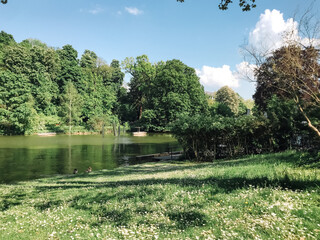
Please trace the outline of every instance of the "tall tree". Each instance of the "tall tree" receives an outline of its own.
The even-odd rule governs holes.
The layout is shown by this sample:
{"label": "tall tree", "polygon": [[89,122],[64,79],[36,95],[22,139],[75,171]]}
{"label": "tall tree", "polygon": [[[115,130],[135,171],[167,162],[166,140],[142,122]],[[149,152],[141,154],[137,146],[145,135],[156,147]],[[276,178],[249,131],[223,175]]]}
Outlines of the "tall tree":
{"label": "tall tree", "polygon": [[35,120],[37,114],[33,106],[33,100],[31,94],[31,85],[28,78],[22,74],[18,74],[8,71],[0,71],[0,130],[5,134],[20,134],[31,133],[36,125]]}
{"label": "tall tree", "polygon": [[56,103],[58,98],[59,90],[56,80],[60,69],[57,53],[53,49],[49,48],[45,45],[39,44],[41,45],[35,45],[30,49],[31,61],[31,67],[29,76],[28,76],[32,85],[32,94],[35,100],[36,107],[38,112],[42,112],[46,115],[53,115],[57,114],[55,103]]}
{"label": "tall tree", "polygon": [[204,112],[207,107],[207,103],[204,91],[194,70],[183,63],[179,60],[174,59],[166,62],[157,64],[157,71],[149,101],[153,105],[148,107],[155,110],[153,114],[155,115],[157,124],[162,127],[166,127],[170,123],[177,119],[178,115],[182,113],[193,114]]}
{"label": "tall tree", "polygon": [[118,60],[113,59],[110,65],[111,69],[112,67],[112,72],[111,81],[115,84],[117,89],[120,89],[121,85],[122,86],[125,74],[121,71],[121,69],[120,64]]}
{"label": "tall tree", "polygon": [[71,134],[72,126],[75,123],[79,122],[81,113],[82,100],[77,90],[74,85],[70,80],[65,86],[61,101],[62,104],[61,113],[62,116],[69,127],[69,134]]}
{"label": "tall tree", "polygon": [[271,57],[267,58],[266,60],[256,72],[257,82],[257,87],[256,92],[253,96],[258,107],[264,109],[272,95],[276,95],[283,99],[290,99],[294,101],[297,107],[306,120],[309,127],[320,137],[320,126],[317,119],[312,119],[307,112],[312,109],[316,109],[320,110],[320,84],[319,80],[320,76],[319,53],[319,50],[313,47],[303,47],[296,45],[289,45],[276,50]]}
{"label": "tall tree", "polygon": [[64,85],[68,83],[68,82],[72,82],[76,87],[78,82],[81,78],[81,69],[79,65],[79,62],[77,58],[78,56],[78,52],[70,45],[66,45],[57,51],[60,59],[61,67],[57,80],[58,85],[61,93],[64,89]]}
{"label": "tall tree", "polygon": [[141,119],[142,113],[145,106],[147,102],[147,97],[150,92],[152,83],[155,76],[155,66],[149,62],[147,55],[137,56],[136,61],[132,58],[126,58],[122,64],[127,73],[131,74],[132,77],[129,84],[130,89],[130,93],[129,93],[134,105],[137,110],[137,120]]}

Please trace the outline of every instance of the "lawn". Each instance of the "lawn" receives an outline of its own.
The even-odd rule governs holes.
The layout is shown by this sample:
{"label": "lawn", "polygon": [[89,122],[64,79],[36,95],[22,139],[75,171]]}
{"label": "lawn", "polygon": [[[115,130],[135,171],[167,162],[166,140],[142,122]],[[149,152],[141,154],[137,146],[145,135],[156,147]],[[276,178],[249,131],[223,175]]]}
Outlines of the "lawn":
{"label": "lawn", "polygon": [[169,239],[320,239],[320,169],[315,165],[301,166],[300,153],[292,152],[254,156],[240,159],[220,161],[212,163],[196,163],[179,161],[151,163],[124,167],[113,170],[106,170],[67,176],[60,176],[7,185],[0,185],[0,239]]}

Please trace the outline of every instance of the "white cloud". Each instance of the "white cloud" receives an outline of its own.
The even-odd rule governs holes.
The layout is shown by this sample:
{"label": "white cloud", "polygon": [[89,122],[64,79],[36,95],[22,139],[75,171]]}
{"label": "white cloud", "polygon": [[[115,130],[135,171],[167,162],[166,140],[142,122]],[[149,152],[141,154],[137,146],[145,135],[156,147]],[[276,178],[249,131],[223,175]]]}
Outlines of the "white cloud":
{"label": "white cloud", "polygon": [[255,79],[254,72],[257,67],[257,65],[248,63],[249,62],[244,61],[239,64],[236,65],[236,69],[237,69],[236,73],[234,73],[234,76],[238,79],[244,80],[255,81]]}
{"label": "white cloud", "polygon": [[271,12],[268,8],[264,13],[260,15],[260,18],[256,25],[254,30],[250,32],[249,37],[249,46],[254,49],[258,50],[259,52],[264,53],[270,52],[285,45],[285,40],[295,40],[295,41],[299,39],[298,34],[298,23],[291,18],[284,20],[283,15],[280,11],[274,9]]}
{"label": "white cloud", "polygon": [[138,9],[139,8],[133,7],[125,7],[125,10],[129,13],[136,16],[137,15],[139,15],[143,13],[143,11]]}
{"label": "white cloud", "polygon": [[217,68],[208,66],[203,66],[201,70],[197,69],[196,68],[196,72],[200,79],[201,84],[205,87],[205,89],[211,90],[215,88],[219,88],[226,85],[230,87],[238,87],[239,85],[239,80],[235,75],[230,69],[230,66],[224,64],[221,68]]}

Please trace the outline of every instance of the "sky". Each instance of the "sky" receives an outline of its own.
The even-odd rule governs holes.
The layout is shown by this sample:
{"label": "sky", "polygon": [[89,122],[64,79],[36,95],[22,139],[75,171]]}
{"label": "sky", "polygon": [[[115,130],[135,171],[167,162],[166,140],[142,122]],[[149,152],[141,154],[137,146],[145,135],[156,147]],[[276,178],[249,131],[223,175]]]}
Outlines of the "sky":
{"label": "sky", "polygon": [[[7,0],[7,4],[0,4],[0,30],[12,34],[16,41],[20,42],[29,38],[38,39],[50,46],[58,48],[70,43],[78,52],[79,59],[86,49],[93,51],[101,58],[110,64],[113,59],[121,61],[128,57],[136,57],[146,53],[152,63],[174,59],[178,59],[189,66],[195,68],[201,83],[206,91],[216,91],[223,86],[228,85],[246,99],[250,99],[255,91],[254,84],[245,79],[241,73],[246,70],[248,65],[240,48],[249,44],[258,48],[273,48],[281,46],[281,35],[292,26],[299,26],[292,18],[296,13],[300,14],[313,2],[313,9],[316,13],[320,8],[320,0],[256,0],[257,7],[250,12],[242,12],[236,0],[226,12],[218,9],[219,0],[186,0],[182,3],[171,0],[28,0]],[[127,75],[125,80],[129,81],[131,77]]]}

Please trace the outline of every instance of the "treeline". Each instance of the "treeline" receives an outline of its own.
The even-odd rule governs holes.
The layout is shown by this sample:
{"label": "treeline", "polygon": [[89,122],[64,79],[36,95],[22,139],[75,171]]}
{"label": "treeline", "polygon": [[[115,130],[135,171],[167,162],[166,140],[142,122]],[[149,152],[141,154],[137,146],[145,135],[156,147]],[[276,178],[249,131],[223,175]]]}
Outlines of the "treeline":
{"label": "treeline", "polygon": [[[116,130],[118,125],[124,125],[133,129],[139,127],[146,131],[166,132],[171,131],[184,148],[188,157],[200,160],[264,152],[280,151],[290,148],[320,148],[320,80],[319,50],[313,47],[304,47],[300,45],[288,45],[273,52],[255,71],[257,81],[254,102],[246,101],[228,87],[223,87],[214,93],[206,94],[194,69],[175,59],[164,62],[151,63],[146,55],[126,59],[121,62],[114,60],[109,65],[91,51],[85,50],[80,59],[76,50],[70,45],[66,45],[59,49],[52,48],[38,40],[30,39],[17,43],[11,35],[1,31],[0,36],[0,134],[29,134],[48,131],[63,132],[86,131],[103,132],[105,127]],[[125,74],[122,70],[131,75],[127,89],[123,84]]]}
{"label": "treeline", "polygon": [[[180,113],[194,114],[206,111],[207,103],[205,94],[194,69],[187,66],[178,60],[171,60],[166,62],[150,63],[148,57],[144,55],[135,58],[127,58],[121,63],[117,60],[113,60],[110,65],[97,56],[93,51],[85,50],[79,59],[78,52],[70,45],[66,45],[61,48],[53,48],[38,40],[30,39],[17,43],[11,35],[2,31],[0,35],[0,134],[29,134],[50,131],[59,132],[90,131],[103,131],[104,127],[114,127],[120,124],[133,127],[138,126],[147,131],[167,131],[170,123],[174,121]],[[132,76],[128,88],[123,87],[124,74],[121,70],[122,68]]]}
{"label": "treeline", "polygon": [[66,45],[59,49],[51,48],[38,40],[29,39],[18,43],[14,40],[13,36],[2,31],[0,37],[0,134],[30,134],[34,132],[49,131],[66,131],[73,126],[81,126],[80,130],[99,128],[99,124],[104,121],[108,122],[117,121],[116,113],[117,97],[120,93],[124,75],[121,71],[119,61],[113,60],[110,66],[96,56],[94,52],[86,50],[79,60],[77,51],[70,45]]}
{"label": "treeline", "polygon": [[[288,45],[277,50],[270,56],[256,69],[255,74],[257,81],[254,97],[255,105],[251,113],[244,114],[236,94],[226,87],[221,89],[216,93],[214,102],[209,108],[209,114],[183,115],[172,125],[172,131],[183,147],[188,158],[202,160],[211,160],[216,158],[233,157],[248,154],[279,151],[295,148],[302,149],[319,150],[320,146],[320,77],[319,50],[311,46],[305,47],[298,45]],[[320,154],[314,156],[314,160],[319,160]]]}

